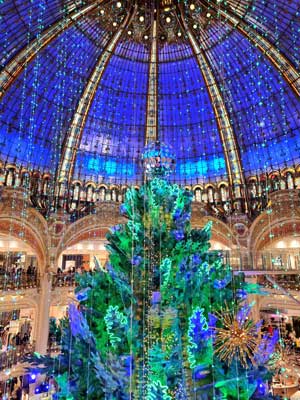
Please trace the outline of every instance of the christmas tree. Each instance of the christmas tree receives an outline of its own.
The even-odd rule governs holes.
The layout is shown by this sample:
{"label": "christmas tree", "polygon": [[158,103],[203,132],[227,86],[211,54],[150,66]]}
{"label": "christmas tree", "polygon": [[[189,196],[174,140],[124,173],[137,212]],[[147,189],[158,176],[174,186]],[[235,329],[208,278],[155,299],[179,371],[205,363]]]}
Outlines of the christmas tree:
{"label": "christmas tree", "polygon": [[60,390],[57,394],[58,399],[119,399],[153,400],[198,399],[233,399],[268,398],[264,384],[269,374],[267,366],[278,339],[278,334],[261,336],[261,322],[251,320],[251,304],[248,300],[248,293],[259,293],[259,287],[246,283],[241,275],[233,274],[229,265],[224,265],[220,253],[209,251],[211,224],[206,225],[203,229],[191,229],[191,214],[192,196],[190,192],[168,182],[164,177],[170,168],[170,154],[158,144],[148,149],[144,156],[149,179],[138,191],[133,188],[127,191],[125,201],[121,208],[121,214],[127,218],[127,223],[114,226],[107,235],[108,262],[104,269],[99,265],[94,272],[77,275],[78,284],[76,295],[78,303],[70,306],[68,318],[63,321],[62,352],[56,359],[42,357],[36,358],[36,365],[44,364],[46,370],[55,374]]}

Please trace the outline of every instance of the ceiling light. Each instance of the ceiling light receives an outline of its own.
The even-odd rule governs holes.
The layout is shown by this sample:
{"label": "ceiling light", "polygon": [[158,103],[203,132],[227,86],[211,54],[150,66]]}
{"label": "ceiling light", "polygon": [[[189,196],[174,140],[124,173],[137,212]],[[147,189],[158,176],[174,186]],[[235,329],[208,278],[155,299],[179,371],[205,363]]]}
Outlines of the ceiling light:
{"label": "ceiling light", "polygon": [[210,15],[212,14],[208,13],[206,15],[208,18],[212,16]]}
{"label": "ceiling light", "polygon": [[181,37],[182,35],[182,33],[180,31],[177,33],[178,37]]}
{"label": "ceiling light", "polygon": [[171,18],[169,17],[170,16],[166,17],[166,22],[169,23],[171,22]]}
{"label": "ceiling light", "polygon": [[141,15],[139,18],[139,21],[142,22],[144,21],[144,16]]}
{"label": "ceiling light", "polygon": [[121,8],[122,4],[119,0],[116,4],[117,8]]}
{"label": "ceiling light", "polygon": [[192,4],[190,4],[190,10],[193,10],[191,11],[195,10],[195,6],[192,2]]}
{"label": "ceiling light", "polygon": [[116,27],[117,25],[117,23],[115,22],[113,22],[113,26]]}
{"label": "ceiling light", "polygon": [[104,15],[105,12],[104,9],[101,9],[100,12],[101,15]]}
{"label": "ceiling light", "polygon": [[195,29],[197,29],[197,24],[194,24],[193,27]]}
{"label": "ceiling light", "polygon": [[149,36],[148,38],[148,35],[144,35],[144,39],[147,40],[148,40]]}
{"label": "ceiling light", "polygon": [[132,33],[133,32],[129,30],[127,33],[129,34],[127,35],[131,35]]}

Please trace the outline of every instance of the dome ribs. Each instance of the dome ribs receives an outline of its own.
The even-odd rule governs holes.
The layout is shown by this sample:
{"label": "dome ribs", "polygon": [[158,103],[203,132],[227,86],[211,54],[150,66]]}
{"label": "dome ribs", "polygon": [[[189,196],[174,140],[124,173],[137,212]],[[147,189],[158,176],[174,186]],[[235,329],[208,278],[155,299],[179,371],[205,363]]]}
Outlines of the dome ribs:
{"label": "dome ribs", "polygon": [[84,126],[95,94],[107,65],[113,53],[115,48],[123,33],[130,23],[136,12],[136,7],[131,10],[127,14],[119,28],[110,39],[99,58],[98,59],[94,69],[88,79],[87,84],[79,101],[75,112],[63,147],[63,151],[59,166],[57,173],[57,183],[63,183],[68,184],[72,178],[77,151],[79,147]]}
{"label": "dome ribs", "polygon": [[178,6],[178,17],[182,26],[184,27],[188,37],[196,58],[210,97],[216,119],[223,148],[228,176],[229,183],[231,187],[241,185],[244,187],[245,183],[245,179],[242,167],[237,143],[236,139],[226,106],[215,78],[213,74],[208,60],[204,52],[186,23],[183,16],[180,8]]}
{"label": "dome ribs", "polygon": [[25,67],[36,55],[40,51],[65,30],[82,17],[98,6],[97,2],[84,7],[78,11],[75,11],[65,18],[61,19],[41,33],[41,35],[32,40],[27,46],[19,51],[0,73],[0,100],[6,91],[15,80]]}
{"label": "dome ribs", "polygon": [[300,74],[297,70],[285,56],[267,39],[258,33],[258,31],[251,27],[248,23],[244,21],[242,17],[233,11],[225,10],[220,6],[218,9],[219,14],[226,22],[231,24],[235,28],[242,34],[255,46],[266,56],[273,65],[283,76],[286,81],[298,97],[300,97]]}
{"label": "dome ribs", "polygon": [[150,57],[149,69],[147,103],[146,127],[145,138],[145,145],[152,141],[156,141],[158,138],[158,117],[157,100],[158,102],[157,93],[157,73],[158,75],[157,66],[157,22],[153,20],[152,39],[152,43]]}

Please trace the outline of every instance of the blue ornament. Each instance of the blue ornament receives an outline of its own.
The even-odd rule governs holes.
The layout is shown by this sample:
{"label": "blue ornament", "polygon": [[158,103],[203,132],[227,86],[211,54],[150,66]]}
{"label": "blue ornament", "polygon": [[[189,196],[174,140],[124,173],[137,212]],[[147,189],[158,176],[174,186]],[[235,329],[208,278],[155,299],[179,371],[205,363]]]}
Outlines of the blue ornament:
{"label": "blue ornament", "polygon": [[128,356],[124,358],[124,364],[126,372],[126,376],[131,376],[133,372],[134,368],[134,358],[132,356]]}
{"label": "blue ornament", "polygon": [[176,220],[180,218],[182,210],[180,208],[176,208],[173,214],[173,219]]}
{"label": "blue ornament", "polygon": [[88,294],[91,289],[92,288],[89,287],[85,288],[76,293],[76,298],[79,302],[86,301],[88,298]]}
{"label": "blue ornament", "polygon": [[131,260],[131,264],[136,266],[140,265],[143,259],[141,256],[137,255],[135,255]]}
{"label": "blue ornament", "polygon": [[153,305],[158,304],[160,303],[161,299],[161,293],[158,291],[154,292],[152,294],[152,303]]}
{"label": "blue ornament", "polygon": [[125,204],[121,204],[120,207],[120,214],[125,216],[127,215],[127,211],[128,211],[126,206]]}
{"label": "blue ornament", "polygon": [[236,292],[237,299],[238,298],[242,300],[245,300],[246,299],[248,295],[247,291],[246,291],[243,289],[238,289]]}
{"label": "blue ornament", "polygon": [[183,230],[174,230],[172,231],[171,232],[172,236],[176,239],[175,240],[179,241],[184,239],[185,235]]}
{"label": "blue ornament", "polygon": [[[110,230],[113,232],[111,233],[115,233],[119,231],[120,231],[121,227],[119,223],[118,225],[116,225],[110,228]],[[122,215],[121,207],[125,205],[123,203],[120,207],[120,211]],[[126,210],[126,207],[125,208]]]}
{"label": "blue ornament", "polygon": [[157,177],[164,178],[171,174],[175,167],[175,157],[170,147],[163,143],[159,141],[151,142],[145,147],[142,158],[145,174],[151,179]]}
{"label": "blue ornament", "polygon": [[193,380],[200,380],[205,378],[209,375],[210,371],[207,365],[203,364],[199,364],[201,365],[198,365],[194,368],[192,376],[193,378]]}

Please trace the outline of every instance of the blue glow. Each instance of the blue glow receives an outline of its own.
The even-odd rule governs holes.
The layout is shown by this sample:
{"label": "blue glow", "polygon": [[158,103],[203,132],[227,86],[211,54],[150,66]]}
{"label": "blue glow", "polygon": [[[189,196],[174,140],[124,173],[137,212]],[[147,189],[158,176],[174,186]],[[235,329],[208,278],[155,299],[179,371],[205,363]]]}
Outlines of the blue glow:
{"label": "blue glow", "polygon": [[21,73],[7,91],[0,105],[0,151],[2,160],[13,162],[17,161],[25,166],[39,167],[45,169],[55,168],[61,153],[61,146],[80,96],[85,85],[87,79],[93,68],[95,60],[101,51],[101,39],[97,48],[82,32],[75,27],[71,27],[50,43],[47,47],[40,51],[38,55]]}
{"label": "blue glow", "polygon": [[[138,53],[142,59],[149,57],[148,49],[141,45],[133,44],[129,42],[124,43],[120,42],[117,47],[106,68],[90,109],[83,132],[79,153],[76,160],[75,171],[75,176],[83,175],[88,179],[97,179],[97,175],[115,177],[115,181],[132,179],[141,175],[140,155],[145,143],[145,131],[148,73],[148,64],[134,59]],[[130,59],[122,57],[118,54],[125,52],[131,55]],[[92,154],[95,161],[83,161],[86,153],[88,160]]]}
{"label": "blue glow", "polygon": [[[84,16],[51,41],[33,58],[6,91],[0,106],[0,160],[55,173],[64,141],[85,86],[109,38],[102,30],[99,20]],[[245,175],[265,172],[300,163],[300,111],[299,100],[281,74],[258,48],[235,28],[218,20],[204,29],[203,47],[224,98],[234,132],[238,143]],[[74,178],[98,180],[98,175],[112,183],[140,183],[142,176],[140,157],[145,144],[147,97],[149,70],[149,46],[122,38],[118,43],[102,77],[87,117],[75,167]],[[183,183],[203,183],[227,178],[223,149],[214,112],[206,85],[191,46],[186,43],[166,43],[158,50],[158,123],[160,140],[173,147],[176,157],[177,167],[170,179]],[[51,26],[63,19],[73,6],[70,2],[39,0],[26,1],[0,1],[0,26],[1,32],[0,45],[2,49],[1,68],[5,66],[17,54]],[[250,8],[246,2],[240,2],[239,11],[247,23],[268,40],[298,69],[299,64],[300,38],[299,0],[290,0],[288,5],[282,0],[253,1]],[[103,161],[86,161],[95,158]]]}
{"label": "blue glow", "polygon": [[164,61],[159,64],[159,103],[159,123],[161,139],[164,143],[171,145],[175,152],[177,165],[175,180],[189,179],[190,181],[209,179],[214,179],[226,176],[223,152],[217,125],[209,94],[197,63],[190,46],[182,44],[165,46],[160,50],[159,59]]}
{"label": "blue glow", "polygon": [[[252,173],[263,172],[299,162],[300,139],[299,130],[299,104],[292,90],[286,83],[281,75],[263,54],[236,30],[232,32],[225,42],[214,47],[209,52],[215,75],[223,87],[230,93],[230,97],[227,101],[227,106],[239,145],[243,168],[247,174]],[[234,53],[230,50],[234,48]]]}
{"label": "blue glow", "polygon": [[225,160],[226,159],[219,157],[212,159],[208,161],[204,160],[192,161],[181,162],[177,163],[177,170],[178,174],[187,178],[193,178],[197,175],[206,176],[208,171],[216,172],[214,174],[225,174],[226,169]]}
{"label": "blue glow", "polygon": [[106,158],[96,158],[86,156],[86,167],[89,172],[99,175],[111,176],[120,175],[126,175],[129,177],[134,177],[134,167],[131,165],[123,162],[123,163],[114,159],[110,158],[104,159]]}

